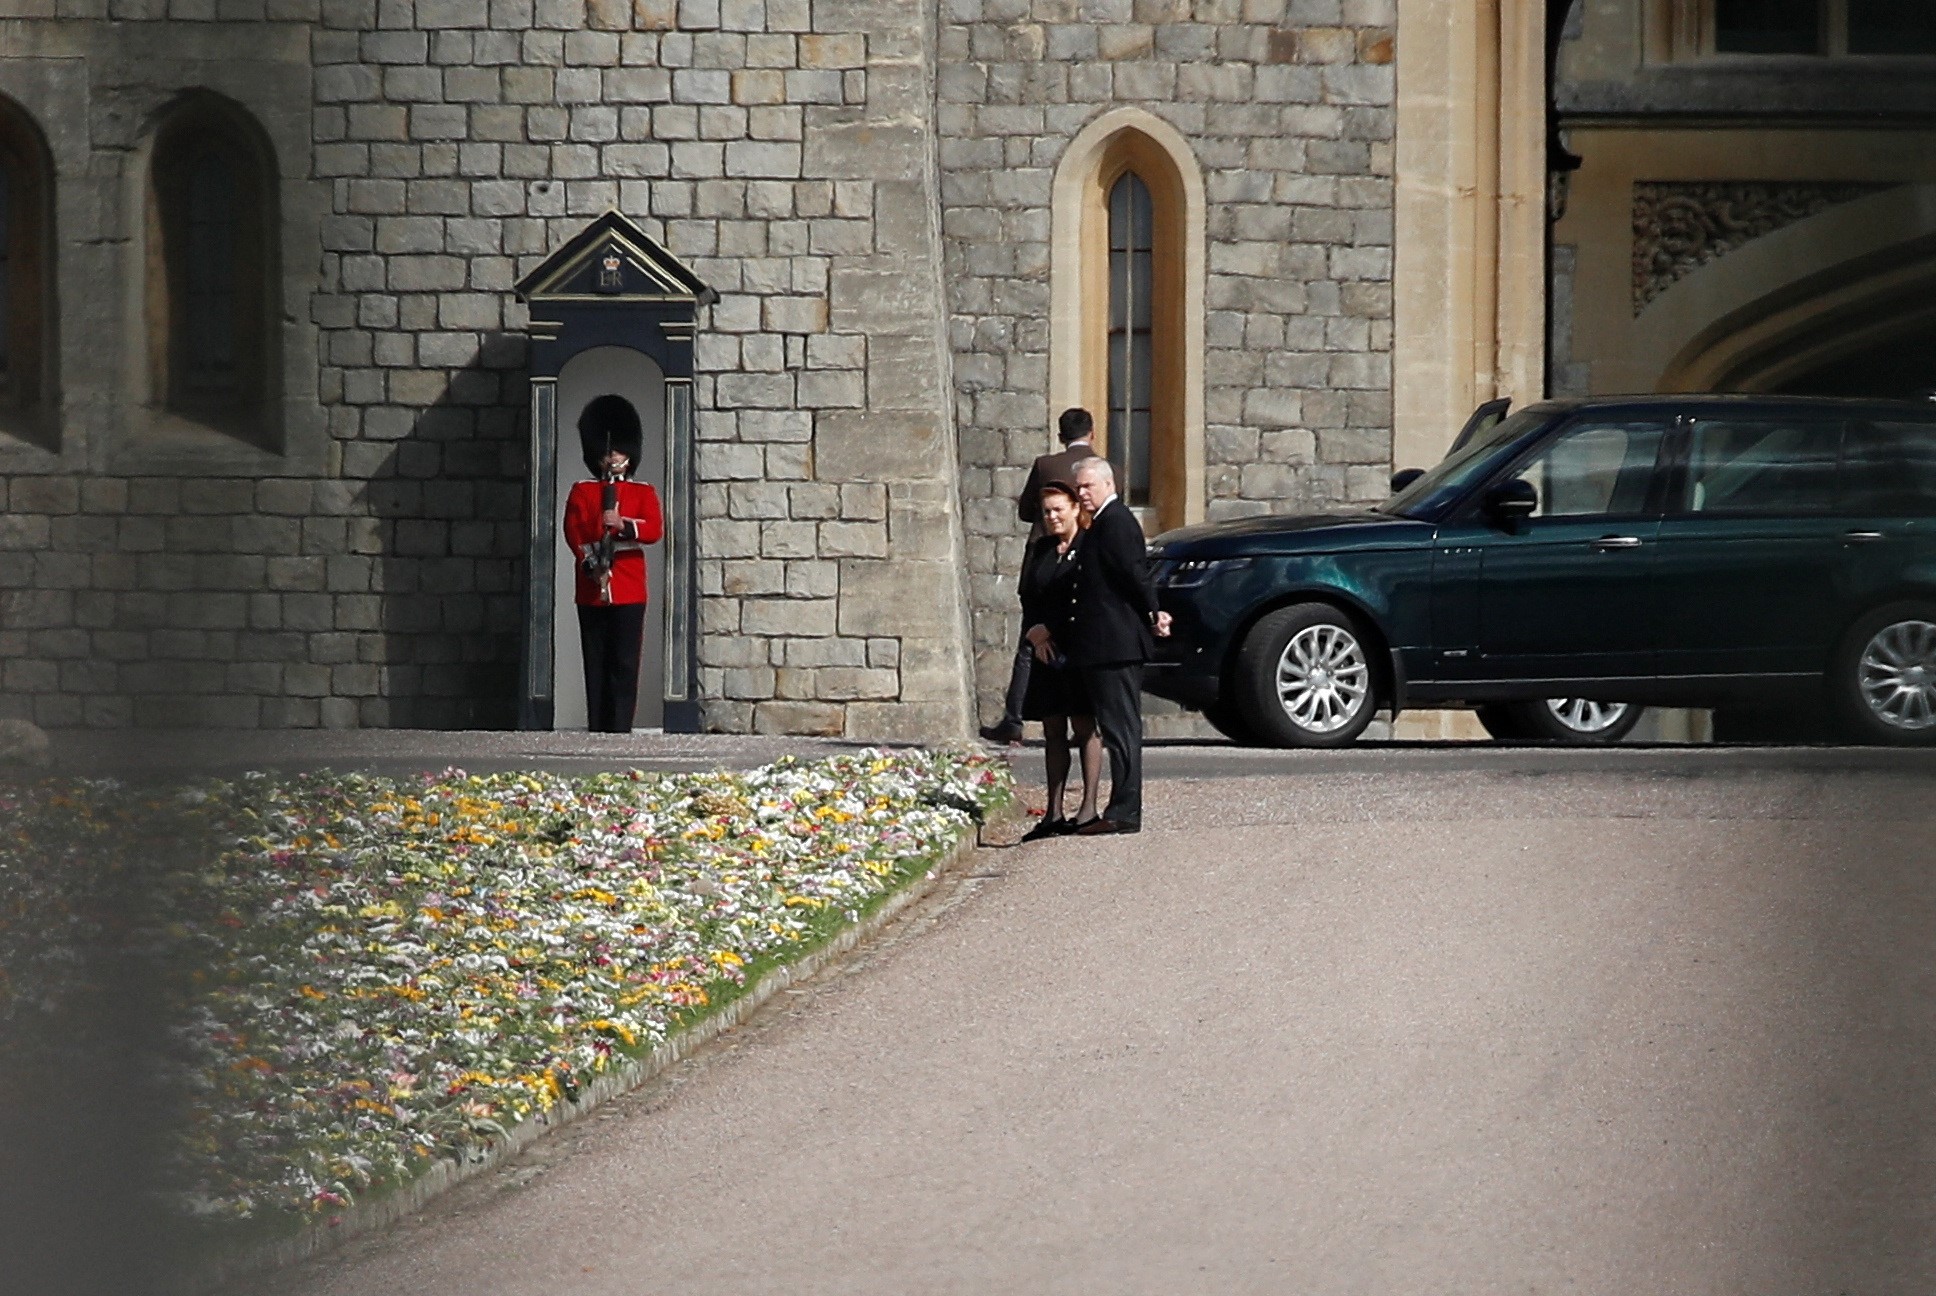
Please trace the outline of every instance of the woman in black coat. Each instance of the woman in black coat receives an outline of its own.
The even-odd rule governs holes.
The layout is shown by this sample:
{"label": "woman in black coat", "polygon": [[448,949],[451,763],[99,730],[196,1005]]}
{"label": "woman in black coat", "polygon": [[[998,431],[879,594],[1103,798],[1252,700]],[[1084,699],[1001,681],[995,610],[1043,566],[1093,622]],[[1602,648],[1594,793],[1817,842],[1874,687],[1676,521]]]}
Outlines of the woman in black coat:
{"label": "woman in black coat", "polygon": [[[1065,659],[1064,647],[1070,640],[1078,549],[1081,543],[1080,510],[1072,486],[1053,481],[1041,489],[1041,520],[1045,533],[1028,547],[1019,584],[1024,626],[1035,655],[1023,711],[1024,718],[1043,723],[1048,799],[1043,821],[1023,838],[1033,840],[1069,832],[1096,817],[1103,748],[1079,671]],[[1076,821],[1064,816],[1064,796],[1071,768],[1071,731],[1081,751],[1083,794]]]}

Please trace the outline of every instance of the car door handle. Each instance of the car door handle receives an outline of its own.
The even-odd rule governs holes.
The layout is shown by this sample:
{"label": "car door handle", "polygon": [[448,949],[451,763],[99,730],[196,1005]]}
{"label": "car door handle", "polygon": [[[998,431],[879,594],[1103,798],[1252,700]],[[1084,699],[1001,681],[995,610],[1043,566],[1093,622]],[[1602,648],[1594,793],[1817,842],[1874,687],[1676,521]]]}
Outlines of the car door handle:
{"label": "car door handle", "polygon": [[1602,537],[1592,542],[1592,547],[1598,551],[1605,552],[1636,549],[1642,546],[1642,540],[1635,536],[1613,535]]}
{"label": "car door handle", "polygon": [[1844,542],[1852,544],[1877,542],[1884,539],[1883,533],[1877,531],[1857,530],[1852,530],[1844,533]]}

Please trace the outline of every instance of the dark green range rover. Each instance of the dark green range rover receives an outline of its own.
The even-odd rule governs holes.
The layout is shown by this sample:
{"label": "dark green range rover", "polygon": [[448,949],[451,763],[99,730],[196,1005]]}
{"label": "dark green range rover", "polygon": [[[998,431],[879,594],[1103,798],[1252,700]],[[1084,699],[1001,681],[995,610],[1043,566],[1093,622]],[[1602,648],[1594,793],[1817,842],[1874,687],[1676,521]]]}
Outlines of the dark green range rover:
{"label": "dark green range rover", "polygon": [[1289,746],[1337,746],[1355,740],[1379,709],[1473,706],[1496,735],[1602,742],[1625,733],[1644,705],[1732,708],[1824,706],[1847,737],[1876,742],[1936,743],[1936,405],[1779,397],[1666,396],[1543,402],[1467,434],[1436,468],[1394,477],[1395,495],[1372,511],[1320,516],[1265,516],[1185,528],[1156,537],[1150,551],[1162,606],[1174,615],[1174,632],[1146,676],[1146,690],[1199,708],[1232,737]]}

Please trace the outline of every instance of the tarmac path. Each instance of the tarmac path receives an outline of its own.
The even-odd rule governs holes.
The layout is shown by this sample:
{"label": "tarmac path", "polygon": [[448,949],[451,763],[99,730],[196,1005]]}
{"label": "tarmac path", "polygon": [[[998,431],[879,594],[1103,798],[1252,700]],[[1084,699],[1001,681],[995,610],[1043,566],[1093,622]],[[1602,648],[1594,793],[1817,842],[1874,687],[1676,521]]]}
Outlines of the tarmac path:
{"label": "tarmac path", "polygon": [[278,1296],[541,1296],[658,1293],[1550,1293],[1880,1294],[1936,1291],[1936,769],[1915,756],[1705,752],[1659,757],[1526,751],[1489,758],[1228,767],[1197,778],[1177,756],[1153,786],[1143,834],[991,850],[861,954],[648,1086],[442,1199],[416,1220],[248,1288]]}

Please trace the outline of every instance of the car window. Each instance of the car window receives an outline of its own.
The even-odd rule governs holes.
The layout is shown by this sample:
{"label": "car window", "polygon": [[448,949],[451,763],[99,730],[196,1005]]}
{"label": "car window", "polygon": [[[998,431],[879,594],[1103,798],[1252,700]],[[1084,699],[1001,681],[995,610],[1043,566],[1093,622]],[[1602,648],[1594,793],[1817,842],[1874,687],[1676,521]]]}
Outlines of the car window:
{"label": "car window", "polygon": [[1553,415],[1550,408],[1529,407],[1478,433],[1446,456],[1441,462],[1379,506],[1381,511],[1407,517],[1432,518],[1496,466],[1512,444],[1533,431]]}
{"label": "car window", "polygon": [[1936,514],[1936,422],[1852,423],[1844,440],[1839,496],[1840,511],[1850,515],[1895,516]]}
{"label": "car window", "polygon": [[1480,405],[1469,418],[1466,424],[1455,438],[1448,453],[1459,450],[1475,439],[1482,436],[1505,419],[1512,403],[1506,398],[1499,398]]}
{"label": "car window", "polygon": [[1582,422],[1562,430],[1507,479],[1528,480],[1537,492],[1537,506],[1532,516],[1549,518],[1635,515],[1645,512],[1665,427],[1656,423]]}
{"label": "car window", "polygon": [[1836,488],[1836,467],[1841,429],[1840,423],[1822,420],[1741,419],[1695,421],[1692,426],[1683,507],[1690,514],[1713,515],[1825,513],[1833,507]]}

